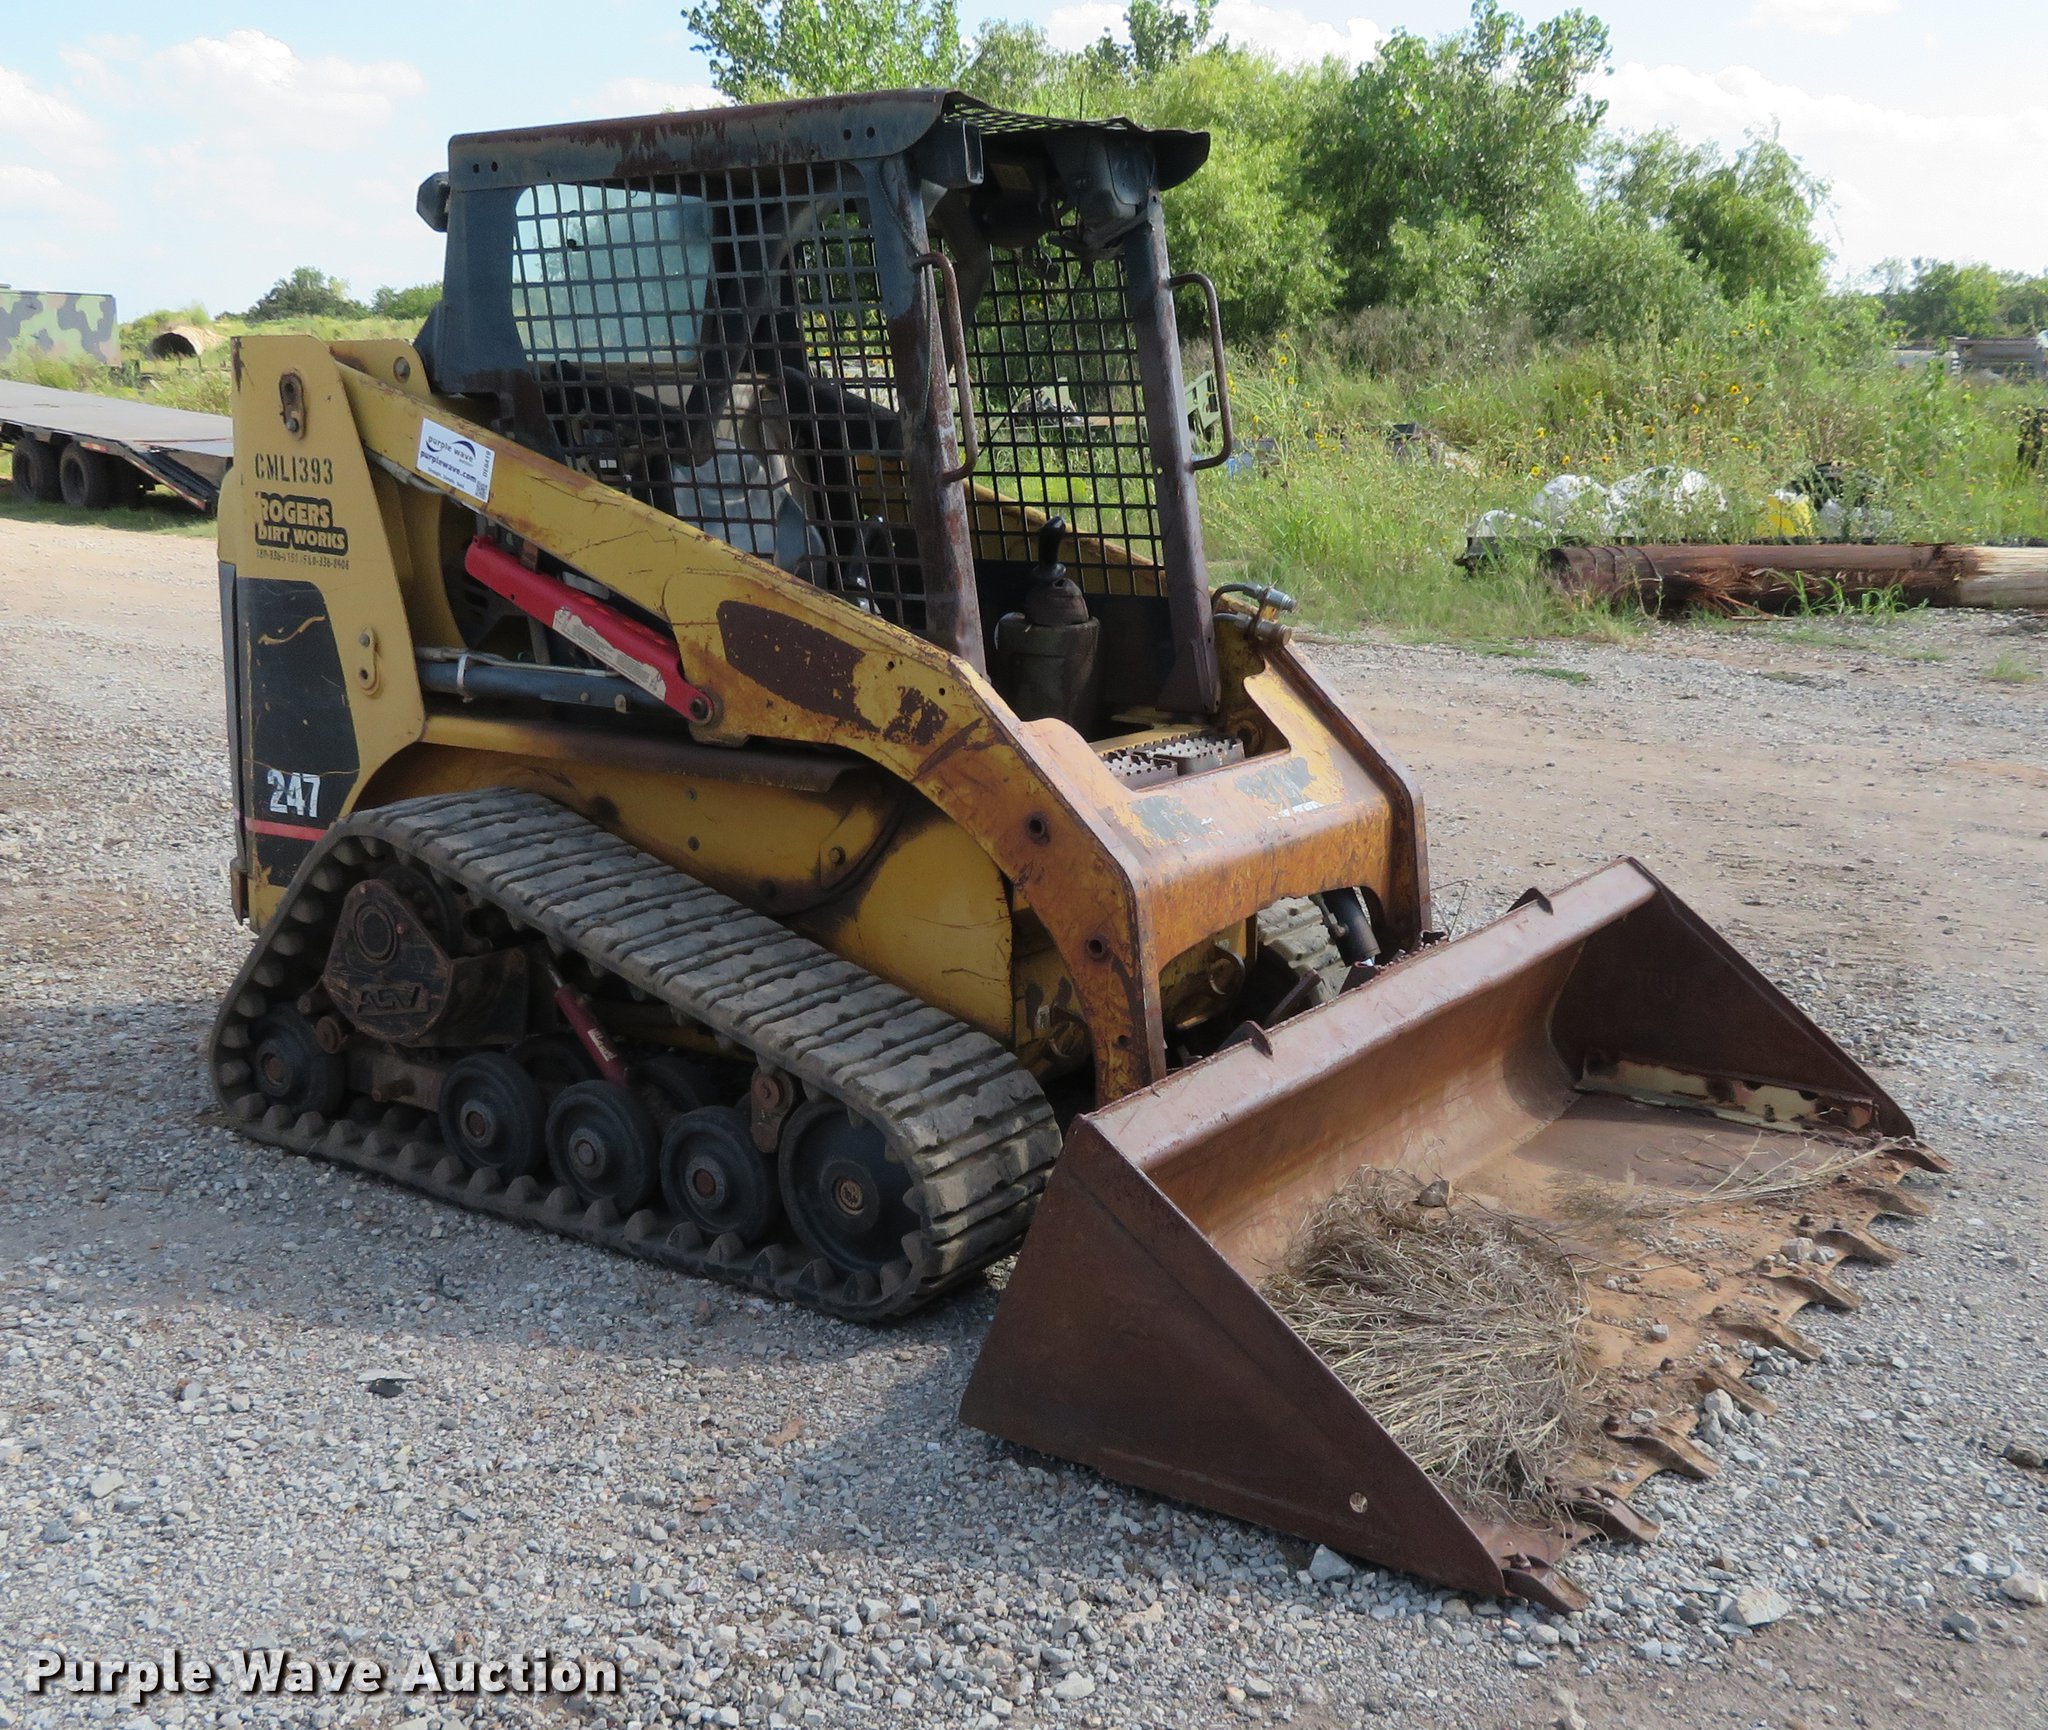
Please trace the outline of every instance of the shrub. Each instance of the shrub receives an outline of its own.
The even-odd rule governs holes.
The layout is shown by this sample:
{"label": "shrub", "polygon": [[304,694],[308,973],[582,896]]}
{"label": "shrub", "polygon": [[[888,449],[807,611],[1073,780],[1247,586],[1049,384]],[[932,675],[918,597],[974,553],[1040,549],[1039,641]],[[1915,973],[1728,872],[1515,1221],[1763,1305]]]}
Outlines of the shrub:
{"label": "shrub", "polygon": [[313,266],[301,266],[274,284],[243,316],[250,324],[309,317],[358,318],[365,316],[367,309],[349,297],[347,284],[339,278],[326,276]]}
{"label": "shrub", "polygon": [[408,288],[380,287],[373,296],[369,309],[371,316],[411,322],[423,321],[441,299],[443,291],[440,283],[427,283]]}
{"label": "shrub", "polygon": [[1559,200],[1548,209],[1527,250],[1515,261],[1506,290],[1543,333],[1579,339],[1653,339],[1687,329],[1714,309],[1717,299],[1709,275],[1668,229],[1651,228],[1616,208]]}

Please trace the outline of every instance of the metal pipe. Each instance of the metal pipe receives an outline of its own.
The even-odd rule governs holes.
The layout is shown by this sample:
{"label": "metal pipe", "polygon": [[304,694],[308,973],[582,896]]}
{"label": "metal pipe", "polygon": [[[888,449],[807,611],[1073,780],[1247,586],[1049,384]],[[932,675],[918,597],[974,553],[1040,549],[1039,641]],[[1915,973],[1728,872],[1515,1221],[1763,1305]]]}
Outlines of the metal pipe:
{"label": "metal pipe", "polygon": [[616,673],[509,662],[494,656],[462,651],[450,657],[422,653],[418,659],[419,679],[423,690],[468,701],[534,701],[576,708],[608,710],[620,713],[669,713],[667,706]]}

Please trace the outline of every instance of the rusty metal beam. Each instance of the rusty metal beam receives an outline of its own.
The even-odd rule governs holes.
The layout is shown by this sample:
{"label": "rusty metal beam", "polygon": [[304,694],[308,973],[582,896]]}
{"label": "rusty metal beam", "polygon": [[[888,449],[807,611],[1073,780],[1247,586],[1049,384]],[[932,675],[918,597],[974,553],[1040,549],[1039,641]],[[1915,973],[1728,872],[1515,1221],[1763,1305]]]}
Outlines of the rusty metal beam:
{"label": "rusty metal beam", "polygon": [[1724,613],[1791,609],[1837,593],[1852,596],[1896,591],[1906,601],[1923,605],[1992,608],[2048,607],[2048,548],[1977,547],[1945,544],[1883,545],[1821,543],[1800,545],[1677,544],[1551,548],[1544,556],[1546,574],[1565,593],[1593,600],[1633,604],[1650,613],[1674,614],[1693,607]]}

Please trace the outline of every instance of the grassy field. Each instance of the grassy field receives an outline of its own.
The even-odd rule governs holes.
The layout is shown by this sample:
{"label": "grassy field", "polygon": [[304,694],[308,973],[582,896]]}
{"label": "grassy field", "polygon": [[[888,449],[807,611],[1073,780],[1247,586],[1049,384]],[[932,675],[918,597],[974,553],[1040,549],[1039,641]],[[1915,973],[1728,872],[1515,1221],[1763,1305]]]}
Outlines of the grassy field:
{"label": "grassy field", "polygon": [[[2048,538],[2048,473],[2022,468],[2017,456],[2022,413],[2048,405],[2042,385],[1967,383],[1935,367],[1900,369],[1872,333],[1836,329],[1821,313],[1744,321],[1630,349],[1544,347],[1498,328],[1445,326],[1420,315],[1390,313],[1237,359],[1231,384],[1240,442],[1270,441],[1251,474],[1209,473],[1201,496],[1212,561],[1233,576],[1276,583],[1301,597],[1304,622],[1334,632],[1370,625],[1420,637],[1480,640],[1628,631],[1631,622],[1605,609],[1573,608],[1535,574],[1536,539],[1473,576],[1454,565],[1470,522],[1489,509],[1526,512],[1537,488],[1563,472],[1611,482],[1658,464],[1697,470],[1713,480],[1726,502],[1643,510],[1645,538],[1747,540],[1767,535],[1766,498],[1823,460],[1866,475],[1887,521],[1878,539],[1984,541]],[[1390,427],[1419,422],[1451,448],[1448,461],[1389,443]]]}

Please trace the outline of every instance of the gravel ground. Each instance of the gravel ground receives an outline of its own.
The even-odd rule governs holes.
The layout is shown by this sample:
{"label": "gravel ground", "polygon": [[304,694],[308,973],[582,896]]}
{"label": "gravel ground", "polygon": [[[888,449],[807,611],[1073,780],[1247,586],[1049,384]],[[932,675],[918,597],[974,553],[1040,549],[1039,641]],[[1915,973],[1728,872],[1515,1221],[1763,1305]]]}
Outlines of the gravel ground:
{"label": "gravel ground", "polygon": [[240,1141],[218,1123],[198,1045],[246,940],[224,911],[228,815],[209,543],[0,522],[0,626],[11,646],[0,694],[0,1152],[13,1174],[0,1213],[0,1726],[142,1722],[125,1697],[25,1693],[30,1653],[104,1659],[282,1645],[325,1660],[539,1651],[618,1663],[615,1697],[158,1695],[141,1709],[156,1726],[261,1723],[995,1725],[1766,1723],[2037,1725],[2048,1612],[2026,1602],[2048,1564],[2048,1476],[2001,1456],[2048,1445],[2044,1001],[2048,880],[2048,706],[2043,686],[1984,677],[2045,662],[2034,621],[1956,614],[1867,626],[1661,631],[1632,648],[1566,647],[1524,660],[1381,644],[1320,647],[1318,658],[1428,790],[1441,918],[1467,927],[1622,850],[1643,856],[1876,1070],[1958,1168],[1928,1187],[1938,1218],[1888,1230],[1908,1259],[1855,1277],[1865,1308],[1810,1320],[1827,1361],[1768,1377],[1782,1415],[1729,1427],[1720,1479],[1648,1490],[1665,1539],[1641,1551],[1589,1548],[1571,1566],[1597,1603],[1570,1621],[1460,1599],[1122,1488],[959,1428],[952,1413],[995,1299],[984,1290],[885,1333],[834,1324],[440,1206]]}

